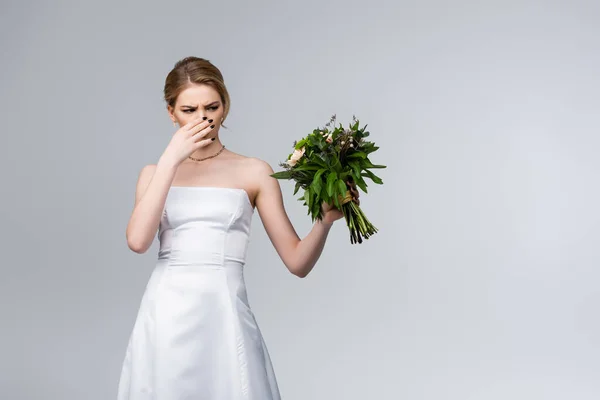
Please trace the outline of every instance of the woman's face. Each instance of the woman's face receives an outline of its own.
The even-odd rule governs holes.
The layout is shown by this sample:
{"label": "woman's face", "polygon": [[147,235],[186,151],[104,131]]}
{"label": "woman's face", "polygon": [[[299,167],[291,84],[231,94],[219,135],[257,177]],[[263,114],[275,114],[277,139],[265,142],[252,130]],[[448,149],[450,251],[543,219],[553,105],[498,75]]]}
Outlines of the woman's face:
{"label": "woman's face", "polygon": [[182,126],[200,117],[206,117],[213,120],[214,127],[213,132],[217,133],[223,118],[224,108],[219,93],[211,86],[204,84],[196,84],[183,90],[179,95],[174,107],[168,106],[169,113],[172,120]]}

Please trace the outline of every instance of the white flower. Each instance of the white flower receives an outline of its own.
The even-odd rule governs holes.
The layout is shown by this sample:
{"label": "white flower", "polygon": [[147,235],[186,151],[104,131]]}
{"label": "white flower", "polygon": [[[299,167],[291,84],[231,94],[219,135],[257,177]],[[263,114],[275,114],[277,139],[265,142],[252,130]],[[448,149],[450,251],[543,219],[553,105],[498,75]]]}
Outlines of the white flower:
{"label": "white flower", "polygon": [[295,149],[289,160],[287,162],[288,165],[292,167],[296,165],[297,161],[304,155],[305,149],[303,146],[301,149]]}
{"label": "white flower", "polygon": [[324,137],[326,138],[326,142],[328,143],[332,143],[333,139],[332,138],[332,132],[324,131],[320,131],[320,134]]}

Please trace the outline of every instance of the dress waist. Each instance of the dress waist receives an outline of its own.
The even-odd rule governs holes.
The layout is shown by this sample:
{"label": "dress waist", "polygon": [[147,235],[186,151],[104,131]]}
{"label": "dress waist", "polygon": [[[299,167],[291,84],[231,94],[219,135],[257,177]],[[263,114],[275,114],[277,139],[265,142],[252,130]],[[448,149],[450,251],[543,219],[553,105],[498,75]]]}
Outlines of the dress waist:
{"label": "dress waist", "polygon": [[246,261],[241,258],[219,252],[206,249],[167,249],[159,251],[158,260],[166,262],[170,266],[206,266],[211,267],[239,266],[243,266]]}

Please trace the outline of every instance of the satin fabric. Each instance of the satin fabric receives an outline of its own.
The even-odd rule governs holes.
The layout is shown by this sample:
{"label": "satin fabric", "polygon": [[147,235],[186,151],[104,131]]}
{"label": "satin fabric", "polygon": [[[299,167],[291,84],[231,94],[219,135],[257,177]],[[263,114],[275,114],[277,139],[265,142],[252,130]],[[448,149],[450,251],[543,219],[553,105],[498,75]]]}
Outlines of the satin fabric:
{"label": "satin fabric", "polygon": [[160,244],[157,261],[144,293],[126,351],[118,387],[118,400],[280,400],[280,394],[267,348],[248,302],[243,271],[254,209],[244,189],[188,186],[172,186],[168,194],[158,233]]}

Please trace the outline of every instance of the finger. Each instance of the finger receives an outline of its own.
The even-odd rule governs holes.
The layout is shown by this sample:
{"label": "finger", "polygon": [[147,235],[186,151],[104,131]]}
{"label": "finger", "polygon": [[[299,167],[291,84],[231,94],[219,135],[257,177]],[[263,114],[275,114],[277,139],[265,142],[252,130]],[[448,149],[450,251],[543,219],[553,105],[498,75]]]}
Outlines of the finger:
{"label": "finger", "polygon": [[198,149],[205,147],[211,143],[213,142],[213,138],[211,138],[207,139],[201,140],[195,143],[195,148]]}
{"label": "finger", "polygon": [[208,118],[206,117],[202,117],[190,122],[190,123],[185,126],[185,130],[186,130],[188,134],[192,135],[196,133],[197,131],[202,129],[211,124],[207,122]]}
{"label": "finger", "polygon": [[191,127],[188,131],[189,134],[193,136],[194,135],[200,131],[201,131],[211,125],[213,120],[211,119],[206,119],[208,120],[204,120],[197,124]]}
{"label": "finger", "polygon": [[210,133],[212,132],[215,126],[213,123],[212,125],[208,126],[192,135],[192,140],[195,142],[204,138]]}
{"label": "finger", "polygon": [[207,119],[207,117],[199,117],[195,119],[182,126],[183,129],[188,130],[192,128],[201,123]]}

